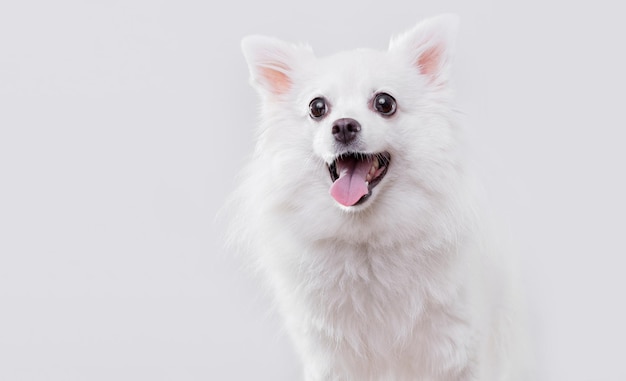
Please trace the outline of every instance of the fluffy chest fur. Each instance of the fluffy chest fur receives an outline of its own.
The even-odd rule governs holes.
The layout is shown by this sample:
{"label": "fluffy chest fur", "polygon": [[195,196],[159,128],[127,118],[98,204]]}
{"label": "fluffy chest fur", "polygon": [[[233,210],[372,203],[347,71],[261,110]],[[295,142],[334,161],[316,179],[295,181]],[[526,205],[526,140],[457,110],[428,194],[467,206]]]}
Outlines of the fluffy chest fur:
{"label": "fluffy chest fur", "polygon": [[[484,284],[473,279],[474,271],[460,256],[472,257],[469,242],[457,242],[440,245],[441,237],[408,237],[404,240],[379,246],[375,239],[358,243],[345,241],[338,237],[302,244],[297,233],[287,228],[263,233],[273,238],[265,246],[268,250],[262,260],[264,269],[270,276],[279,305],[298,349],[309,364],[309,379],[368,380],[411,380],[418,375],[431,378],[434,374],[444,374],[454,378],[472,370],[472,356],[480,350],[478,341],[486,316],[477,316],[478,300],[470,300],[469,296],[485,290],[469,289]],[[270,242],[280,243],[279,247]]]}

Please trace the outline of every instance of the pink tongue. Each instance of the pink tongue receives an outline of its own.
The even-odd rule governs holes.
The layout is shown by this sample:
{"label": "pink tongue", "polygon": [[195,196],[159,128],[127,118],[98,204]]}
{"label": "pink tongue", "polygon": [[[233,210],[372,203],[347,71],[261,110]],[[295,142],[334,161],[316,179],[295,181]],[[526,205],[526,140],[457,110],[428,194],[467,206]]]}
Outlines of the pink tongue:
{"label": "pink tongue", "polygon": [[356,160],[353,158],[338,160],[336,164],[339,177],[333,184],[330,189],[330,194],[336,201],[345,206],[351,206],[355,204],[365,195],[369,193],[368,187],[366,183],[366,177],[372,165],[371,160]]}

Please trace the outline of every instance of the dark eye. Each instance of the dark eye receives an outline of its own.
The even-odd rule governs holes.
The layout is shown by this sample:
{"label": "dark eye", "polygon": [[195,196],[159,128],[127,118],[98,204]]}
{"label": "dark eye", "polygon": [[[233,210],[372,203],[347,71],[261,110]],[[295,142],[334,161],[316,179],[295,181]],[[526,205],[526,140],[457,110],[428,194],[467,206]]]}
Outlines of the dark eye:
{"label": "dark eye", "polygon": [[309,112],[311,117],[315,119],[318,119],[323,117],[327,112],[327,107],[326,100],[323,98],[319,97],[312,100],[309,106]]}
{"label": "dark eye", "polygon": [[390,95],[386,93],[380,93],[375,96],[373,103],[374,109],[384,116],[390,116],[394,114],[396,110],[396,102],[394,98]]}

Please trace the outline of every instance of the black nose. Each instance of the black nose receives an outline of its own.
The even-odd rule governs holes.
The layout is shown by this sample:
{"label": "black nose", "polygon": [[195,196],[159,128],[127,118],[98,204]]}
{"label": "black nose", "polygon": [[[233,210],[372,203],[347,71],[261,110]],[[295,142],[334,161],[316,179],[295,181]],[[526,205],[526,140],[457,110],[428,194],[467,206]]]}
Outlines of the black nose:
{"label": "black nose", "polygon": [[335,121],[332,127],[332,133],[335,139],[339,142],[344,144],[348,144],[354,141],[361,129],[361,126],[359,122],[351,118],[343,118]]}

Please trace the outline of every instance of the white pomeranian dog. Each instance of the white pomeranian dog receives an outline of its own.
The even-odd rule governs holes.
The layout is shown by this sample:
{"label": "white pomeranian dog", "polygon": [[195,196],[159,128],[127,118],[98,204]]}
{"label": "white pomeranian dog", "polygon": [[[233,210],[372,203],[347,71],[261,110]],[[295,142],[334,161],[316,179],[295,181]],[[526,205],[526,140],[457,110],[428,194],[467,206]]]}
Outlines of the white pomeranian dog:
{"label": "white pomeranian dog", "polygon": [[241,44],[251,72],[251,82],[262,98],[262,113],[256,148],[232,202],[237,208],[230,235],[247,251],[270,284],[288,330],[303,361],[305,381],[406,381],[514,380],[525,379],[517,342],[519,329],[508,260],[491,242],[462,149],[460,129],[451,103],[450,70],[458,22],[456,16],[445,15],[423,21],[404,34],[392,39],[387,52],[361,49],[317,59],[309,47],[258,36],[246,37]]}

